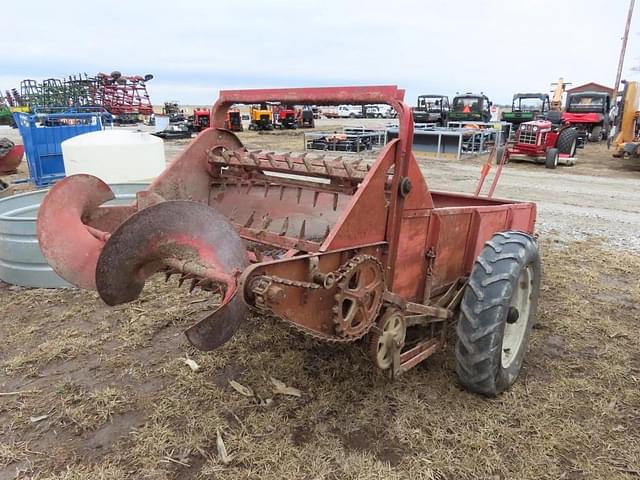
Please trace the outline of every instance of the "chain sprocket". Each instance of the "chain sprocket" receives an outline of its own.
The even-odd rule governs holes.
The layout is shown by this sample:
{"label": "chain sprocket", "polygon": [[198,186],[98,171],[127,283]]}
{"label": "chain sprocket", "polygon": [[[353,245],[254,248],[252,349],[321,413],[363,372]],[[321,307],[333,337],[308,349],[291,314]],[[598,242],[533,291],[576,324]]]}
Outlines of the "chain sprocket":
{"label": "chain sprocket", "polygon": [[384,268],[377,258],[367,255],[358,255],[345,264],[339,271],[337,286],[338,290],[335,296],[336,303],[333,309],[335,330],[338,335],[345,338],[356,339],[360,338],[368,332],[377,316],[382,303],[382,297],[385,289],[384,278]]}
{"label": "chain sprocket", "polygon": [[[375,309],[375,315],[369,320],[369,324],[363,325],[359,332],[346,335],[335,334],[333,335],[316,331],[280,315],[274,314],[267,305],[266,297],[269,286],[273,284],[278,284],[310,290],[316,290],[324,287],[316,283],[286,279],[275,276],[269,276],[263,275],[255,279],[251,289],[254,295],[255,307],[260,312],[267,312],[276,316],[297,331],[318,340],[331,343],[351,343],[363,337],[369,330],[378,312],[379,306]],[[384,290],[383,269],[382,265],[374,256],[364,255],[358,255],[348,261],[334,272],[335,281],[331,283],[338,286],[338,292],[341,288],[339,284],[354,273],[362,263],[376,263],[380,276],[381,282],[380,304]]]}

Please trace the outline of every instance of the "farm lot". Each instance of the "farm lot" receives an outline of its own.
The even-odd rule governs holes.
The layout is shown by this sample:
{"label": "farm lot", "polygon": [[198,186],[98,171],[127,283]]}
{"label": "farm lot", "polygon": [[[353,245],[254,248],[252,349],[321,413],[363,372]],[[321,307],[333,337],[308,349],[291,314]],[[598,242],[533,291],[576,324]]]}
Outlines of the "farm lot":
{"label": "farm lot", "polygon": [[[550,171],[533,164],[508,164],[497,190],[498,197],[537,201],[539,209],[538,233],[545,268],[538,318],[523,371],[513,389],[493,400],[463,392],[454,374],[453,334],[448,348],[393,382],[375,371],[363,347],[325,345],[291,330],[277,320],[252,315],[231,342],[215,352],[203,353],[191,348],[181,333],[201,311],[213,308],[217,299],[203,292],[190,294],[158,276],[138,301],[118,307],[106,307],[94,291],[21,289],[0,283],[2,343],[0,353],[0,479],[442,479],[583,479],[640,478],[640,344],[637,333],[640,320],[640,161],[610,158],[605,146],[587,145],[575,166]],[[419,158],[431,189],[472,192],[484,159],[435,160]],[[247,132],[238,135],[249,146],[265,145],[282,150],[302,147],[301,131],[260,134]],[[300,390],[301,396],[275,394],[272,377]],[[174,157],[187,142],[166,143],[168,160]],[[218,432],[231,457],[225,465],[218,453]],[[251,389],[254,396],[245,396],[231,386],[231,380]],[[195,373],[184,361],[193,359],[201,369]]]}

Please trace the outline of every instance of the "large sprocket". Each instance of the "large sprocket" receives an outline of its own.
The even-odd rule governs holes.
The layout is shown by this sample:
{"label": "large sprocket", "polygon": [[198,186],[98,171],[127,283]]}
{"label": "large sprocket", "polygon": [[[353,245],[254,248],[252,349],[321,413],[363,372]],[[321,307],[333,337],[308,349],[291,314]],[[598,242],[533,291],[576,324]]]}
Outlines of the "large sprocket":
{"label": "large sprocket", "polygon": [[335,296],[336,303],[333,309],[335,329],[336,333],[342,337],[358,339],[367,333],[375,321],[382,303],[385,287],[383,266],[376,257],[366,255],[358,255],[349,261],[341,270]]}

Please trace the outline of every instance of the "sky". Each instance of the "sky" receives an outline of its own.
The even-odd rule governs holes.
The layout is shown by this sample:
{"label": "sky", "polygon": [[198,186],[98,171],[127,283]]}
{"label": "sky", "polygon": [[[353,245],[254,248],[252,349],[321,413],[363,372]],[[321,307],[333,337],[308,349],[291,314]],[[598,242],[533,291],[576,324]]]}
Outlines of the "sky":
{"label": "sky", "polygon": [[[175,99],[182,104],[213,104],[220,89],[310,86],[395,84],[407,90],[405,101],[412,104],[420,93],[484,92],[496,103],[509,103],[515,91],[548,91],[559,76],[576,85],[592,81],[613,86],[629,0],[447,0],[369,0],[365,1],[313,0],[176,0],[91,2],[84,0],[33,0],[15,4],[14,15],[26,15],[29,21],[3,21],[3,50],[0,62],[0,90],[16,87],[25,77],[39,80],[75,74],[120,71],[126,75],[153,73],[154,79],[146,84],[154,105]],[[640,73],[632,70],[640,65],[640,27],[637,10],[631,25],[623,78],[638,79]]]}

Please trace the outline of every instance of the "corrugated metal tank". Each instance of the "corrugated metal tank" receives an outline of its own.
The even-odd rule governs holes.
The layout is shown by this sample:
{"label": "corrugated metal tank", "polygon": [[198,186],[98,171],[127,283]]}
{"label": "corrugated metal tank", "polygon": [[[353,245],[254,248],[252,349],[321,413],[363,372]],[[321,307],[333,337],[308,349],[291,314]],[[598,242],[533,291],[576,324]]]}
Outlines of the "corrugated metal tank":
{"label": "corrugated metal tank", "polygon": [[[36,225],[37,213],[41,203],[48,190],[39,190],[31,192],[23,193],[0,199],[0,280],[11,284],[28,287],[61,288],[71,286],[56,274],[43,258],[36,235]],[[136,192],[146,189],[148,185],[143,183],[110,185],[117,198],[108,204],[127,204],[135,200]]]}

